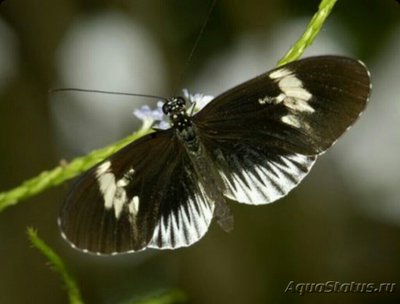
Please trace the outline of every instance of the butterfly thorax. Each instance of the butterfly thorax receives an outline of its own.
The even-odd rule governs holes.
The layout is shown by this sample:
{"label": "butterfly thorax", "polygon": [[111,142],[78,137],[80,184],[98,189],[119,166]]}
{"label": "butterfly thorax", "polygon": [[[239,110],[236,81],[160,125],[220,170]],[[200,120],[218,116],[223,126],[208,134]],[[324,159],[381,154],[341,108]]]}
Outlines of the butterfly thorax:
{"label": "butterfly thorax", "polygon": [[171,127],[175,129],[180,137],[185,141],[191,142],[195,137],[194,129],[193,128],[191,118],[186,111],[186,100],[182,97],[172,97],[165,102],[162,109],[164,114],[168,116],[171,124]]}

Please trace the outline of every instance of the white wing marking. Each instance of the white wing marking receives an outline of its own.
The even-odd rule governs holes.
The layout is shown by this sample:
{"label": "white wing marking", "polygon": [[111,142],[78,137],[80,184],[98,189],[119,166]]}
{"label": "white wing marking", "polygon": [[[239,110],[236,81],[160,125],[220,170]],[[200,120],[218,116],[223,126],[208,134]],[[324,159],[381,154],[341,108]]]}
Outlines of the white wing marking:
{"label": "white wing marking", "polygon": [[186,247],[198,241],[207,231],[213,216],[214,204],[208,200],[203,187],[199,184],[200,192],[195,194],[189,198],[186,205],[182,204],[175,212],[171,212],[167,217],[162,217],[156,226],[152,238],[147,247],[151,248],[166,249],[173,249],[181,247]]}
{"label": "white wing marking", "polygon": [[306,156],[299,154],[291,154],[293,155],[282,156],[276,161],[267,160],[261,165],[254,165],[250,167],[242,162],[234,155],[230,157],[229,166],[236,166],[231,170],[234,172],[240,172],[240,175],[235,173],[227,177],[221,170],[220,173],[228,189],[224,195],[233,200],[247,204],[258,205],[270,203],[284,196],[300,182],[304,178],[311,168],[315,161],[315,157]]}

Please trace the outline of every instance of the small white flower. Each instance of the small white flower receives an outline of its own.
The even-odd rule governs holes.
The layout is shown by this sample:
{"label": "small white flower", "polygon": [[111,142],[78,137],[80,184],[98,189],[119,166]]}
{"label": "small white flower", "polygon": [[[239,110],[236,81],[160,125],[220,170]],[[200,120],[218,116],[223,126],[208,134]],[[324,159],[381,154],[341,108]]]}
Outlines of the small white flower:
{"label": "small white flower", "polygon": [[188,99],[189,99],[192,104],[194,103],[195,104],[195,108],[194,113],[196,113],[206,106],[214,97],[210,95],[204,95],[200,93],[190,94],[188,90],[187,89],[183,89],[184,96]]}
{"label": "small white flower", "polygon": [[[142,120],[143,124],[142,128],[147,129],[154,127],[158,129],[167,129],[171,126],[162,110],[164,102],[158,100],[156,109],[152,109],[147,105],[143,105],[138,109],[134,110],[133,114],[138,118]],[[191,103],[195,105],[194,113],[199,111],[215,97],[198,93],[193,95],[189,93],[187,89],[183,89],[183,93],[186,99],[188,99]],[[187,111],[188,113],[192,113],[192,107],[189,107]]]}
{"label": "small white flower", "polygon": [[166,120],[166,118],[162,110],[163,103],[162,101],[158,101],[157,103],[157,107],[155,109],[151,109],[148,105],[144,105],[142,106],[138,109],[134,110],[133,114],[138,118],[142,120],[143,124],[142,128],[147,129],[151,127],[153,127],[161,129],[166,129],[170,127],[169,123]]}
{"label": "small white flower", "polygon": [[153,110],[147,105],[145,105],[141,106],[141,108],[134,110],[133,114],[140,119],[144,121],[145,120],[160,120],[163,118],[162,105],[163,104],[160,100],[157,104],[157,108]]}

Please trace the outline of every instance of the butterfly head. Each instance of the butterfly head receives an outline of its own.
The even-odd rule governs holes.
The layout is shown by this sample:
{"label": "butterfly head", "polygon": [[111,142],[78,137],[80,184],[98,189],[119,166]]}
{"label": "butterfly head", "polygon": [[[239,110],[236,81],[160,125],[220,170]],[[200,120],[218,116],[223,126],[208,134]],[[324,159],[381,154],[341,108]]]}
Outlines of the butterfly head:
{"label": "butterfly head", "polygon": [[164,114],[168,116],[173,127],[176,127],[181,131],[185,129],[191,125],[189,116],[187,115],[186,110],[186,100],[182,97],[172,97],[165,102],[162,108]]}
{"label": "butterfly head", "polygon": [[173,97],[168,99],[167,99],[162,108],[164,114],[169,116],[172,114],[177,114],[181,112],[181,111],[185,111],[186,104],[186,100],[182,97]]}

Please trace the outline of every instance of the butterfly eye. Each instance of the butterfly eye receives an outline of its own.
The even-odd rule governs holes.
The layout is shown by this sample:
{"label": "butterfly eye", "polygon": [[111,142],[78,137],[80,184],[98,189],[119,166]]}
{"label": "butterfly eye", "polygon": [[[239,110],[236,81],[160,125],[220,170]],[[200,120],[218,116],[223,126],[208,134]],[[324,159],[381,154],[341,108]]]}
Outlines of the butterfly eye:
{"label": "butterfly eye", "polygon": [[177,105],[182,106],[184,106],[186,103],[184,98],[180,97],[178,97],[177,100]]}
{"label": "butterfly eye", "polygon": [[164,103],[163,107],[162,105],[162,110],[164,114],[168,114],[171,110],[171,106],[167,103]]}

